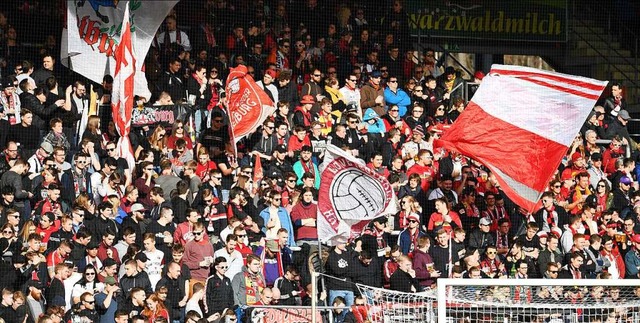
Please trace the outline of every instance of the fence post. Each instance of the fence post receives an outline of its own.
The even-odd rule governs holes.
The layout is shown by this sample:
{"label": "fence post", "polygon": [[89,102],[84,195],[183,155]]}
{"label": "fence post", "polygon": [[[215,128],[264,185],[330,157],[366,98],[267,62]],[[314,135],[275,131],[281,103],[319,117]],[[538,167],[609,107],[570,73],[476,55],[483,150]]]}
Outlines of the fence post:
{"label": "fence post", "polygon": [[446,281],[449,279],[443,279],[438,281],[437,288],[437,319],[438,323],[447,323],[446,312],[446,302],[447,304],[446,295],[446,288],[447,286]]}

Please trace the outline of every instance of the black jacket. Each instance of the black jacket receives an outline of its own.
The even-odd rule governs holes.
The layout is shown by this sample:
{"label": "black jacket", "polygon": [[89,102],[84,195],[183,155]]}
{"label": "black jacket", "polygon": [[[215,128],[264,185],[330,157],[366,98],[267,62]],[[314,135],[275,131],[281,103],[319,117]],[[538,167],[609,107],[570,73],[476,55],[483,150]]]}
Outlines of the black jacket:
{"label": "black jacket", "polygon": [[170,316],[172,320],[179,320],[181,315],[181,308],[178,303],[184,298],[185,294],[185,285],[183,281],[179,279],[172,279],[165,275],[159,281],[156,286],[156,290],[163,286],[167,286],[168,292],[167,298],[165,304],[169,312]]}
{"label": "black jacket", "polygon": [[228,277],[224,276],[221,278],[216,274],[209,277],[206,283],[206,296],[205,301],[207,309],[207,315],[211,315],[217,313],[222,313],[223,309],[233,307],[234,303],[234,296],[231,281]]}

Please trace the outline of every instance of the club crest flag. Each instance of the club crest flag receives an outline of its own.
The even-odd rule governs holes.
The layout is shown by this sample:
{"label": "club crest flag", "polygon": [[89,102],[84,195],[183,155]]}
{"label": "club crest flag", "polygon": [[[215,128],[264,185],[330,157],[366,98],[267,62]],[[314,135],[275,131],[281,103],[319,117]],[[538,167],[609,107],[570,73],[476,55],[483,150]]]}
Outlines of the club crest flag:
{"label": "club crest flag", "polygon": [[128,1],[110,0],[67,0],[67,17],[66,26],[63,30],[61,44],[61,62],[74,71],[97,83],[101,83],[104,74],[115,75],[115,53],[118,46],[117,40],[121,37],[125,7],[130,9],[130,26],[132,33],[132,44],[134,56],[136,60],[135,89],[135,94],[149,99],[151,95],[149,91],[143,67],[145,58],[157,30],[178,0],[162,0],[152,1],[132,0]]}
{"label": "club crest flag", "polygon": [[357,237],[371,220],[382,215],[393,214],[397,213],[395,195],[389,181],[384,177],[365,165],[363,161],[357,159],[341,149],[333,145],[328,145],[325,153],[324,162],[320,165],[321,181],[318,199],[318,237],[324,243],[332,245]]}
{"label": "club crest flag", "polygon": [[275,105],[263,89],[259,87],[250,75],[248,75],[246,66],[240,64],[238,67],[230,69],[230,73],[227,79],[226,93],[228,100],[228,115],[230,122],[230,134],[231,140],[234,145],[243,138],[254,132],[264,121],[268,117],[272,115],[275,111]]}
{"label": "club crest flag", "polygon": [[446,131],[436,145],[457,151],[482,163],[490,169],[508,198],[531,213],[578,132],[606,86],[607,82],[588,78],[517,66],[493,65],[491,71],[483,80],[479,88],[463,112],[450,129]]}
{"label": "club crest flag", "polygon": [[129,136],[130,131],[133,106],[133,101],[135,70],[135,59],[132,50],[132,45],[129,18],[129,9],[126,7],[123,23],[123,30],[119,45],[115,52],[116,64],[112,96],[112,110],[113,120],[120,137],[118,141],[117,147],[119,155],[127,160],[130,169],[133,169],[135,162]]}

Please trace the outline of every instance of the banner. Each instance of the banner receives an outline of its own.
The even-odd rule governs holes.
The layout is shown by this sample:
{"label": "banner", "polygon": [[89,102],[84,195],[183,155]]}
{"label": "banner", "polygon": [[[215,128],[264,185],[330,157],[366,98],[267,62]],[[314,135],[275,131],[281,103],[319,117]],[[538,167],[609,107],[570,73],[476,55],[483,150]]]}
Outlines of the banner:
{"label": "banner", "polygon": [[566,0],[509,1],[505,0],[480,1],[474,0],[434,0],[430,1],[416,0],[407,0],[406,5],[410,33],[415,36],[486,39],[514,41],[537,41],[566,42],[568,31],[568,6]]}
{"label": "banner", "polygon": [[136,61],[133,54],[129,17],[129,8],[125,6],[125,11],[120,41],[115,53],[116,66],[112,94],[112,113],[115,126],[120,136],[117,145],[119,155],[127,160],[130,169],[134,169],[135,161],[131,144],[129,138],[133,106],[134,78],[136,73],[135,68]]}
{"label": "banner", "polygon": [[[311,309],[303,308],[297,308],[293,307],[288,309],[266,308],[258,308],[254,309],[255,314],[253,315],[254,319],[250,322],[258,322],[271,323],[275,322],[282,323],[307,323],[312,322],[312,315],[313,311]],[[319,310],[315,315],[318,322],[322,322],[322,316]]]}
{"label": "banner", "polygon": [[333,145],[328,144],[323,163],[319,169],[322,175],[318,199],[318,237],[324,243],[332,245],[357,237],[371,220],[382,215],[396,214],[395,195],[391,186],[387,179],[370,168],[361,160],[357,159],[341,149]]}
{"label": "banner", "polygon": [[606,86],[607,82],[576,76],[517,66],[493,65],[491,71],[483,80],[479,88],[461,115],[436,144],[459,152],[482,163],[492,171],[507,196],[517,204],[531,212],[540,196],[546,189],[550,180],[584,122]]}
{"label": "banner", "polygon": [[100,84],[105,74],[114,75],[115,71],[115,55],[118,45],[117,41],[120,37],[125,8],[129,6],[130,14],[129,22],[132,34],[132,45],[134,56],[136,60],[135,71],[135,94],[149,99],[151,95],[149,91],[143,67],[144,60],[157,30],[178,0],[147,1],[137,0],[126,1],[112,0],[67,0],[67,26],[63,30],[62,37],[61,56],[62,64],[93,81]]}
{"label": "banner", "polygon": [[239,65],[238,67],[230,69],[230,73],[227,79],[226,93],[228,100],[228,115],[230,122],[230,138],[235,150],[236,143],[256,130],[264,121],[268,117],[272,115],[275,111],[275,105],[263,89],[258,86],[251,76],[247,74],[247,68],[243,65]]}

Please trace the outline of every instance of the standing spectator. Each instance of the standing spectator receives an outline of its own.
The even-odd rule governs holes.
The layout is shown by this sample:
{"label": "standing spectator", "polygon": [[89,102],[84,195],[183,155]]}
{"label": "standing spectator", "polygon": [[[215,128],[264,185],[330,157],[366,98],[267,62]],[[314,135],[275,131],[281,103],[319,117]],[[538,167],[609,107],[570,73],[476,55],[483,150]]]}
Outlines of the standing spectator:
{"label": "standing spectator", "polygon": [[390,279],[390,289],[406,293],[413,293],[421,291],[421,287],[420,284],[416,278],[416,270],[413,269],[411,258],[404,255],[398,256],[398,262],[399,266]]}
{"label": "standing spectator", "polygon": [[234,295],[234,303],[240,305],[252,305],[259,301],[262,290],[266,287],[266,283],[261,271],[262,269],[262,264],[259,258],[252,254],[247,256],[246,262],[247,264],[240,273],[236,274],[232,280],[232,284]]}
{"label": "standing spectator", "polygon": [[413,262],[412,266],[415,271],[415,277],[414,277],[422,288],[417,289],[417,291],[426,288],[431,288],[435,282],[436,278],[440,277],[442,273],[436,270],[434,262],[429,252],[431,243],[430,238],[425,236],[418,238],[417,248],[413,252]]}
{"label": "standing spectator", "polygon": [[398,238],[398,244],[403,255],[408,255],[417,247],[417,243],[419,238],[426,235],[421,229],[420,219],[418,214],[411,212],[407,217],[408,226],[401,232]]}
{"label": "standing spectator", "polygon": [[200,222],[195,222],[193,225],[193,239],[185,244],[185,251],[184,264],[188,267],[191,272],[193,280],[196,282],[204,283],[209,275],[209,271],[214,259],[214,251],[213,247],[206,237],[204,225]]}
{"label": "standing spectator", "polygon": [[188,300],[188,291],[185,290],[185,285],[181,283],[180,277],[181,271],[180,265],[174,262],[170,262],[168,265],[168,269],[163,278],[159,280],[156,286],[156,290],[166,285],[168,292],[167,299],[165,304],[169,312],[169,315],[173,323],[184,322],[184,309]]}
{"label": "standing spectator", "polygon": [[[238,249],[237,251],[238,241],[239,237],[235,234],[229,234],[226,239],[226,243],[224,248],[219,249],[215,251],[214,256],[215,260],[221,257],[225,258],[226,266],[224,274],[230,279],[233,279],[234,276],[242,271],[244,262],[243,255]],[[242,227],[237,227],[238,231],[234,230],[234,231],[239,233],[244,234],[243,240],[246,236],[246,232]]]}
{"label": "standing spectator", "polygon": [[226,274],[229,267],[225,257],[216,257],[213,263],[213,267],[215,268],[215,273],[208,278],[206,282],[206,293],[204,302],[207,315],[212,315],[218,313],[222,314],[224,310],[233,307],[234,291],[232,287],[231,281]]}

